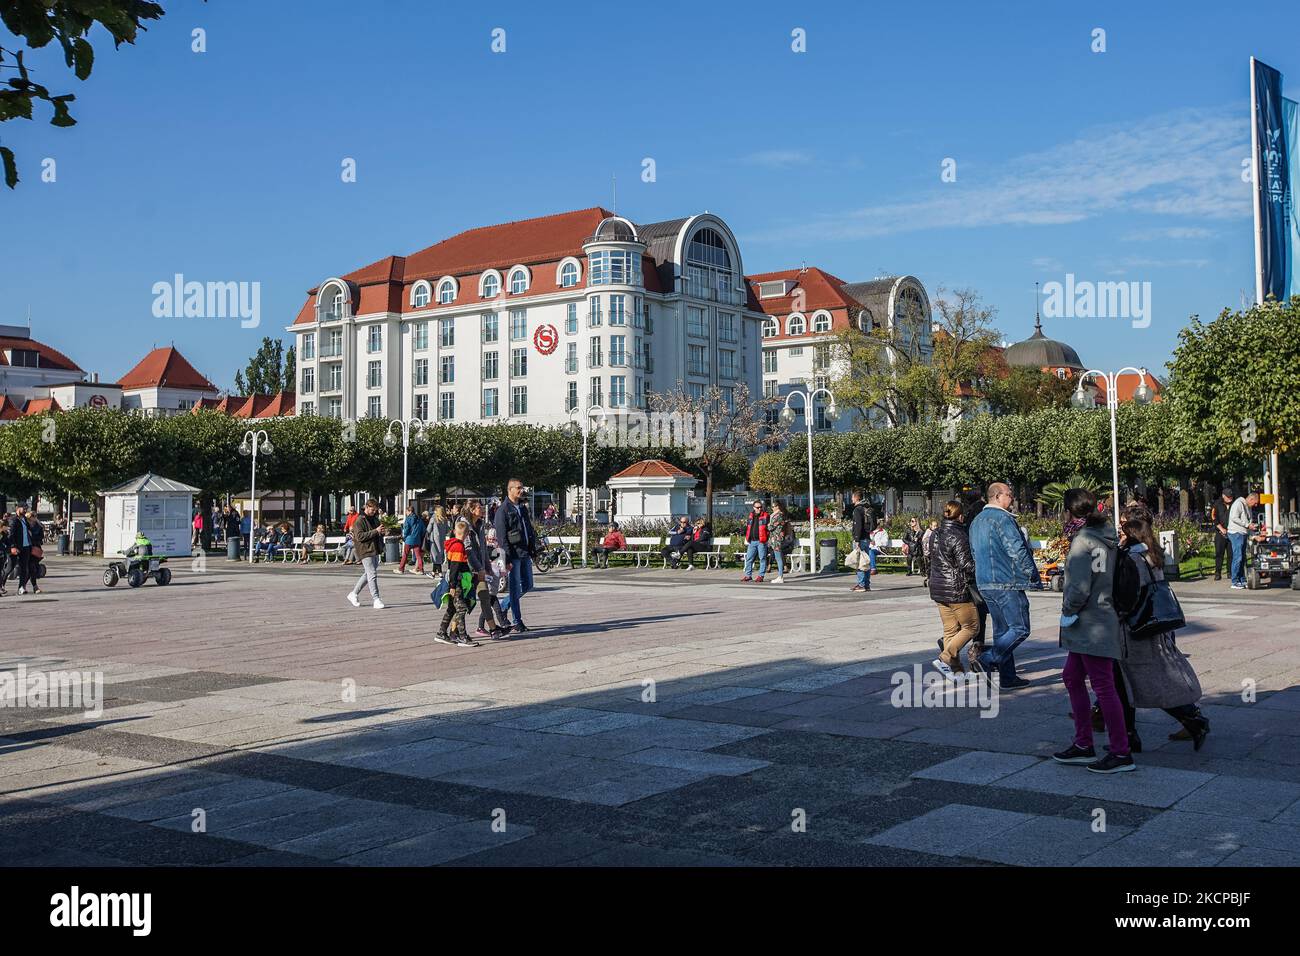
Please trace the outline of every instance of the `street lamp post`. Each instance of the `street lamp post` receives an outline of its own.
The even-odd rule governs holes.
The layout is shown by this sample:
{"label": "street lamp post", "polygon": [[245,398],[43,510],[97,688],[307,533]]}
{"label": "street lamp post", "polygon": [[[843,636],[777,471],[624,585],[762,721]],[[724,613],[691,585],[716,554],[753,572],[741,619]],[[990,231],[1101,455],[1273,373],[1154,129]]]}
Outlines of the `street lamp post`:
{"label": "street lamp post", "polygon": [[425,429],[429,426],[423,419],[414,418],[412,419],[395,419],[391,420],[385,434],[384,443],[389,448],[395,447],[397,443],[393,430],[395,426],[399,427],[400,431],[403,454],[403,492],[400,513],[404,514],[408,503],[408,473],[409,451],[412,430],[416,433],[416,441],[423,443],[426,439]]}
{"label": "street lamp post", "polygon": [[273,453],[274,448],[265,429],[254,430],[248,429],[238,451],[244,455],[251,455],[251,476],[250,493],[251,501],[249,543],[249,564],[253,564],[255,547],[253,539],[254,530],[257,526],[257,518],[258,500],[256,494],[256,478],[257,458],[259,451],[268,455]]}
{"label": "street lamp post", "polygon": [[1146,383],[1147,370],[1143,368],[1126,367],[1112,373],[1097,370],[1090,370],[1081,374],[1077,388],[1071,399],[1071,403],[1077,408],[1095,407],[1095,400],[1084,391],[1084,383],[1093,376],[1101,376],[1106,383],[1106,398],[1109,411],[1112,458],[1112,496],[1114,504],[1113,511],[1118,521],[1120,487],[1119,486],[1116,419],[1119,401],[1118,392],[1118,381],[1120,376],[1127,372],[1139,374],[1140,383],[1133,396],[1134,401],[1140,404],[1148,404],[1154,400],[1154,392]]}
{"label": "street lamp post", "polygon": [[594,404],[589,406],[584,410],[577,406],[569,410],[570,425],[574,424],[574,413],[581,414],[581,423],[580,427],[583,442],[582,463],[583,482],[582,489],[581,556],[584,570],[588,565],[587,551],[588,547],[587,536],[587,521],[589,508],[587,479],[588,471],[588,440],[593,412],[599,412],[603,418],[605,410],[600,404]]}
{"label": "street lamp post", "polygon": [[807,442],[809,502],[808,507],[810,526],[810,566],[812,574],[817,572],[818,551],[815,536],[815,512],[813,466],[813,404],[820,393],[825,393],[831,402],[825,411],[826,420],[835,422],[839,416],[833,393],[828,388],[820,387],[811,391],[795,390],[787,394],[784,407],[781,413],[781,420],[788,426],[792,424],[796,415],[790,404],[791,397],[802,396],[804,406]]}

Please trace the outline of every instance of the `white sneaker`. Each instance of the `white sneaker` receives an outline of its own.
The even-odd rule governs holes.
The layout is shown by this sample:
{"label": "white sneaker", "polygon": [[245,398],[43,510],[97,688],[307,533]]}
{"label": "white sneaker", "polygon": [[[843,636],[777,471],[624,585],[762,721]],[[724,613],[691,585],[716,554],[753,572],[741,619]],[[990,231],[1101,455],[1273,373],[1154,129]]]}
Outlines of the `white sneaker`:
{"label": "white sneaker", "polygon": [[373,602],[372,607],[375,609],[384,609],[386,606],[380,599],[376,598]]}
{"label": "white sneaker", "polygon": [[347,595],[347,600],[355,607],[360,607],[358,599],[355,593],[349,592]]}
{"label": "white sneaker", "polygon": [[20,595],[24,595],[26,593],[25,588],[20,586],[18,589],[17,593]]}
{"label": "white sneaker", "polygon": [[941,659],[937,658],[932,661],[934,665],[947,680],[952,680],[956,677],[952,667]]}
{"label": "white sneaker", "polygon": [[400,575],[401,574],[405,573],[404,570],[400,569],[394,569],[392,573]]}
{"label": "white sneaker", "polygon": [[778,576],[771,579],[770,583],[777,584],[783,584],[784,580],[783,576]]}

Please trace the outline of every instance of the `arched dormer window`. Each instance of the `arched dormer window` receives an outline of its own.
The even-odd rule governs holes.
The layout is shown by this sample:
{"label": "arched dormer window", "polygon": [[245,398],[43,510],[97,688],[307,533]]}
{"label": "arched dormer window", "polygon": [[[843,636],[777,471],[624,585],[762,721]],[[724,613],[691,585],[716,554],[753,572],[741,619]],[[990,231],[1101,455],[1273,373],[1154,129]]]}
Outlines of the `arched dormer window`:
{"label": "arched dormer window", "polygon": [[813,319],[813,331],[819,333],[830,332],[832,321],[831,315],[827,312],[823,310],[814,314]]}
{"label": "arched dormer window", "polygon": [[787,334],[792,335],[803,335],[806,331],[806,321],[803,315],[796,313],[790,316],[787,321]]}
{"label": "arched dormer window", "polygon": [[517,267],[510,272],[509,285],[510,293],[516,295],[524,293],[528,290],[529,278],[527,270],[522,267]]}
{"label": "arched dormer window", "polygon": [[482,298],[489,299],[495,298],[500,294],[501,288],[501,280],[499,274],[494,271],[490,271],[483,276],[480,287],[480,294]]}
{"label": "arched dormer window", "polygon": [[870,309],[863,309],[858,313],[857,320],[857,326],[859,331],[865,334],[870,334],[875,327],[874,317]]}
{"label": "arched dormer window", "polygon": [[413,286],[411,296],[411,303],[414,308],[424,308],[428,306],[430,299],[430,288],[428,283],[424,281],[420,281]]}
{"label": "arched dormer window", "polygon": [[449,304],[455,301],[456,295],[456,285],[453,279],[445,278],[439,283],[438,290],[438,300],[439,304]]}
{"label": "arched dormer window", "polygon": [[559,284],[561,288],[569,288],[577,286],[580,280],[580,269],[577,263],[571,260],[566,262],[561,266],[559,278]]}
{"label": "arched dormer window", "polygon": [[763,320],[762,329],[762,335],[764,338],[773,337],[779,334],[779,324],[776,318],[768,316]]}

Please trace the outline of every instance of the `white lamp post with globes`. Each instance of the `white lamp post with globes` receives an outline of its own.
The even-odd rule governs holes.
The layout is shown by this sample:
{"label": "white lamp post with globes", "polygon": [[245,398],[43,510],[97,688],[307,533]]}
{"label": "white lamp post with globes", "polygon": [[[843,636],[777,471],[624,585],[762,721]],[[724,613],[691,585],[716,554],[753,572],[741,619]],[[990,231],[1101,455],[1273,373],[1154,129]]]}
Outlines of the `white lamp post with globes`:
{"label": "white lamp post with globes", "polygon": [[253,538],[257,525],[258,500],[256,494],[256,478],[257,458],[259,451],[268,455],[273,453],[274,448],[265,429],[251,430],[246,431],[243,441],[238,449],[241,455],[250,456],[252,472],[250,490],[251,504],[249,542],[249,563],[252,564],[254,560],[255,544]]}
{"label": "white lamp post with globes", "polygon": [[1106,382],[1106,398],[1110,416],[1110,429],[1112,452],[1112,497],[1114,504],[1113,511],[1118,521],[1120,486],[1119,488],[1116,418],[1119,401],[1118,392],[1119,377],[1128,371],[1137,374],[1140,380],[1138,388],[1134,391],[1133,400],[1139,404],[1150,404],[1154,398],[1154,392],[1146,382],[1147,372],[1145,368],[1126,367],[1112,373],[1095,370],[1090,370],[1081,374],[1077,388],[1071,398],[1071,404],[1077,408],[1095,408],[1095,398],[1086,392],[1084,387],[1088,379],[1098,375]]}
{"label": "white lamp post with globes", "polygon": [[[581,533],[582,537],[581,552],[583,567],[587,567],[588,560],[587,523],[589,506],[587,477],[588,473],[588,441],[593,417],[597,412],[603,420],[605,409],[600,404],[591,404],[585,410],[577,406],[569,410],[570,427],[576,425],[580,428],[583,442],[582,463],[582,514]],[[574,414],[580,415],[581,424],[574,420]]]}
{"label": "white lamp post with globes", "polygon": [[802,397],[804,406],[807,441],[809,502],[808,509],[810,524],[810,566],[812,574],[817,572],[818,551],[815,536],[815,512],[813,466],[813,404],[817,399],[818,395],[824,393],[830,401],[824,412],[827,421],[834,422],[839,416],[833,393],[828,388],[820,387],[811,391],[795,390],[787,394],[784,407],[780,414],[782,422],[788,426],[793,424],[796,414],[789,401],[796,396]]}
{"label": "white lamp post with globes", "polygon": [[385,434],[384,441],[385,446],[391,448],[396,447],[397,441],[393,430],[395,426],[400,429],[401,441],[403,453],[403,492],[400,513],[404,515],[409,502],[408,497],[408,471],[409,449],[412,431],[416,433],[416,441],[422,443],[426,440],[425,430],[428,426],[427,422],[419,418],[410,419],[394,419],[390,422]]}

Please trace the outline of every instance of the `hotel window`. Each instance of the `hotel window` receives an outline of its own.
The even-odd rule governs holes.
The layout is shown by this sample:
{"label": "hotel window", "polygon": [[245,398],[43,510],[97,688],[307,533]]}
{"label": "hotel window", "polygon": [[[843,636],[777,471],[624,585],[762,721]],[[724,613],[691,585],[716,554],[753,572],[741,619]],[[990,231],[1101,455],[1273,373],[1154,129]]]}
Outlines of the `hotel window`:
{"label": "hotel window", "polygon": [[521,309],[510,311],[510,337],[512,341],[518,341],[526,339],[527,335],[527,314],[526,310]]}
{"label": "hotel window", "polygon": [[734,378],[736,370],[735,359],[735,352],[731,350],[719,350],[718,356],[719,368],[719,374],[725,378]]}
{"label": "hotel window", "polygon": [[814,331],[820,333],[826,332],[830,331],[831,325],[831,317],[828,313],[820,312],[815,315],[813,320],[814,324]]}
{"label": "hotel window", "polygon": [[635,407],[640,408],[644,407],[644,394],[643,381],[640,376],[635,376],[635,390],[634,401]]}
{"label": "hotel window", "polygon": [[498,315],[495,312],[483,314],[481,318],[482,326],[481,341],[484,343],[494,343],[498,341],[499,331],[499,322]]}
{"label": "hotel window", "polygon": [[602,325],[602,319],[600,301],[599,297],[591,297],[589,301],[588,327],[594,327]]}
{"label": "hotel window", "polygon": [[429,366],[428,359],[416,359],[413,364],[414,378],[414,386],[419,387],[428,385],[428,374]]}
{"label": "hotel window", "polygon": [[768,317],[763,320],[762,327],[762,338],[773,337],[779,334],[779,325],[776,319],[772,317]]}
{"label": "hotel window", "polygon": [[416,395],[414,398],[414,409],[416,418],[424,421],[428,421],[429,405],[429,399],[428,395]]}
{"label": "hotel window", "polygon": [[379,396],[371,396],[368,400],[367,415],[371,418],[377,418],[382,417],[382,398]]}
{"label": "hotel window", "polygon": [[423,308],[428,305],[430,298],[428,286],[422,283],[416,286],[413,293],[412,302],[413,306],[417,308]]}
{"label": "hotel window", "polygon": [[440,399],[439,416],[440,420],[450,420],[455,418],[455,393],[450,391],[444,391],[440,393]]}
{"label": "hotel window", "polygon": [[368,388],[377,388],[382,387],[382,362],[376,361],[368,362],[367,379]]}
{"label": "hotel window", "polygon": [[526,415],[528,411],[528,395],[526,386],[513,386],[511,392],[511,415]]}
{"label": "hotel window", "polygon": [[589,396],[588,407],[597,406],[603,406],[602,395],[602,381],[600,377],[594,377],[590,379],[589,388]]}
{"label": "hotel window", "polygon": [[422,351],[428,349],[428,322],[416,322],[413,327],[413,350],[418,351]]}
{"label": "hotel window", "polygon": [[565,404],[565,411],[570,412],[578,407],[578,383],[574,380],[567,381],[567,388]]}
{"label": "hotel window", "polygon": [[579,277],[579,270],[575,263],[570,262],[565,264],[561,271],[561,288],[567,288],[572,287],[577,285]]}
{"label": "hotel window", "polygon": [[688,383],[687,387],[689,397],[693,400],[699,401],[703,399],[704,391],[704,386],[699,383]]}
{"label": "hotel window", "polygon": [[589,285],[617,284],[638,284],[641,270],[641,257],[639,253],[622,251],[599,251],[590,254]]}
{"label": "hotel window", "polygon": [[482,298],[489,299],[496,297],[500,290],[500,279],[495,275],[489,275],[484,278],[482,285]]}
{"label": "hotel window", "polygon": [[499,416],[498,388],[487,388],[482,391],[481,417],[486,418],[494,418]]}
{"label": "hotel window", "polygon": [[687,330],[689,335],[697,337],[708,337],[705,309],[697,307],[688,307],[688,326]]}
{"label": "hotel window", "polygon": [[633,300],[633,323],[636,328],[645,328],[645,316],[644,312],[645,306],[641,297],[636,295]]}
{"label": "hotel window", "polygon": [[577,352],[578,346],[576,342],[571,342],[567,344],[566,352],[565,369],[566,373],[574,373],[578,371],[578,354]]}
{"label": "hotel window", "polygon": [[313,402],[305,402],[301,403],[300,414],[303,416],[313,416],[315,413],[315,406]]}
{"label": "hotel window", "polygon": [[440,304],[449,304],[453,302],[455,297],[455,288],[454,283],[450,280],[445,280],[439,285],[438,296],[438,300]]}
{"label": "hotel window", "polygon": [[342,388],[342,369],[341,365],[331,365],[326,367],[326,375],[325,390],[334,391],[340,391]]}
{"label": "hotel window", "polygon": [[302,369],[301,384],[301,392],[304,394],[313,394],[315,385],[315,369],[310,367]]}
{"label": "hotel window", "polygon": [[329,319],[340,319],[344,316],[345,302],[344,296],[341,292],[337,292],[333,297],[332,304],[329,314]]}
{"label": "hotel window", "polygon": [[805,318],[801,315],[796,314],[789,317],[787,324],[787,331],[789,335],[804,335],[806,328]]}
{"label": "hotel window", "polygon": [[764,397],[771,398],[778,397],[779,391],[778,381],[774,379],[765,379],[763,385],[763,391]]}
{"label": "hotel window", "polygon": [[612,326],[623,326],[627,324],[626,319],[626,307],[625,305],[626,297],[621,295],[611,295],[609,303],[609,324]]}
{"label": "hotel window", "polygon": [[610,366],[627,366],[628,362],[626,350],[626,336],[622,335],[614,335],[610,338],[609,361]]}
{"label": "hotel window", "polygon": [[449,347],[454,346],[455,342],[454,327],[454,320],[451,318],[444,318],[439,321],[439,341],[441,347]]}
{"label": "hotel window", "polygon": [[514,348],[511,353],[511,375],[514,377],[522,377],[527,375],[528,357],[528,353],[526,348]]}
{"label": "hotel window", "polygon": [[569,303],[566,307],[566,321],[565,332],[571,334],[576,334],[578,330],[578,308],[577,303]]}
{"label": "hotel window", "polygon": [[763,349],[763,371],[766,373],[776,373],[778,370],[778,354],[776,349]]}
{"label": "hotel window", "polygon": [[719,332],[719,340],[725,342],[738,342],[738,337],[736,327],[736,317],[733,313],[719,312],[718,318]]}
{"label": "hotel window", "polygon": [[688,368],[689,374],[696,375],[708,375],[707,357],[707,350],[705,346],[691,345],[688,348]]}
{"label": "hotel window", "polygon": [[315,333],[307,333],[302,336],[301,359],[311,359],[315,358]]}
{"label": "hotel window", "polygon": [[734,387],[727,386],[720,389],[720,396],[722,404],[727,411],[734,410],[735,399],[734,398]]}
{"label": "hotel window", "polygon": [[327,339],[322,348],[322,358],[333,357],[341,357],[343,349],[342,330],[330,330]]}
{"label": "hotel window", "polygon": [[819,345],[815,347],[814,356],[814,368],[819,369],[826,369],[829,365],[829,345]]}
{"label": "hotel window", "polygon": [[487,381],[494,381],[498,378],[499,370],[499,363],[498,352],[495,351],[485,352],[483,358],[483,379]]}
{"label": "hotel window", "polygon": [[512,294],[521,294],[527,290],[528,284],[528,280],[527,273],[522,269],[518,269],[511,273],[510,280],[510,290]]}
{"label": "hotel window", "polygon": [[440,384],[449,384],[455,382],[455,357],[450,355],[440,357],[440,367],[439,380]]}
{"label": "hotel window", "polygon": [[328,418],[341,419],[342,402],[341,398],[330,398],[325,405],[325,413]]}
{"label": "hotel window", "polygon": [[612,376],[610,382],[609,402],[611,407],[616,408],[620,408],[625,407],[627,403],[626,388],[626,376]]}
{"label": "hotel window", "polygon": [[789,357],[802,357],[804,349],[801,345],[797,347],[793,347],[788,350]]}
{"label": "hotel window", "polygon": [[381,351],[383,346],[383,328],[379,325],[371,325],[368,330],[368,338],[367,351],[373,353]]}
{"label": "hotel window", "polygon": [[588,367],[593,368],[602,367],[602,355],[601,340],[598,338],[593,338],[590,342],[588,360]]}

